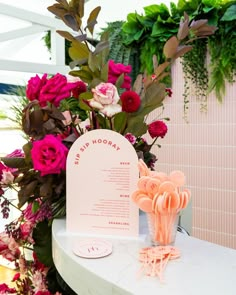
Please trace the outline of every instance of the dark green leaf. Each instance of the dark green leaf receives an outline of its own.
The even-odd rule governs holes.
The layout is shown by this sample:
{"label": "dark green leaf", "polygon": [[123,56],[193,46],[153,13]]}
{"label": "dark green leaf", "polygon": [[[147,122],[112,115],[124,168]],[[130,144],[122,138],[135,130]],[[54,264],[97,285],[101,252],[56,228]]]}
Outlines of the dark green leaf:
{"label": "dark green leaf", "polygon": [[119,112],[121,113],[117,113],[114,117],[114,127],[115,131],[116,131],[120,133],[122,133],[122,132],[125,128],[127,121],[127,113],[123,112]]}
{"label": "dark green leaf", "polygon": [[51,236],[51,228],[46,221],[44,221],[37,224],[33,231],[33,238],[35,242],[34,246],[34,250],[36,253],[37,257],[41,263],[45,264],[44,265],[49,267],[53,265],[52,253],[52,249],[51,245],[52,241]]}
{"label": "dark green leaf", "polygon": [[8,158],[10,157],[4,157],[0,158],[0,160],[7,166],[11,168],[23,168],[27,166],[27,165],[24,158],[20,157]]}
{"label": "dark green leaf", "polygon": [[32,206],[32,213],[36,213],[40,207],[39,202],[37,201],[33,201]]}

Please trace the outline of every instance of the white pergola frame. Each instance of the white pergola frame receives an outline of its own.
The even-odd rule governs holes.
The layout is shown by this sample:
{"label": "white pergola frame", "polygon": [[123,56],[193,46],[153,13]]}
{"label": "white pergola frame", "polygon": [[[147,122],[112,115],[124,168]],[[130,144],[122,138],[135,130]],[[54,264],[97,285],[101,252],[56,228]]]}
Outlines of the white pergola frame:
{"label": "white pergola frame", "polygon": [[0,70],[13,71],[25,72],[34,73],[40,73],[57,74],[55,73],[67,74],[70,70],[69,66],[65,66],[65,42],[64,38],[59,35],[55,30],[64,30],[69,31],[69,29],[61,20],[26,10],[2,3],[0,3],[0,14],[8,16],[21,20],[29,22],[29,26],[25,28],[18,29],[8,32],[0,33],[0,42],[12,40],[30,35],[47,31],[51,31],[51,64],[43,64],[30,62],[20,61],[16,61],[5,59],[0,59]]}

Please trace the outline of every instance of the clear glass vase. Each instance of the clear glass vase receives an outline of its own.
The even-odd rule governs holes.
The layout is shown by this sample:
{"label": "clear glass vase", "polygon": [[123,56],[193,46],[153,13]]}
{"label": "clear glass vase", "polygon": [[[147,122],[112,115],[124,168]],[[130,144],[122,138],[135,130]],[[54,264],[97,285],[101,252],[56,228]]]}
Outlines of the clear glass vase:
{"label": "clear glass vase", "polygon": [[150,241],[152,246],[157,246],[161,245],[164,246],[171,245],[173,246],[175,242],[177,230],[179,219],[179,213],[174,212],[176,213],[147,213],[147,220],[149,232]]}

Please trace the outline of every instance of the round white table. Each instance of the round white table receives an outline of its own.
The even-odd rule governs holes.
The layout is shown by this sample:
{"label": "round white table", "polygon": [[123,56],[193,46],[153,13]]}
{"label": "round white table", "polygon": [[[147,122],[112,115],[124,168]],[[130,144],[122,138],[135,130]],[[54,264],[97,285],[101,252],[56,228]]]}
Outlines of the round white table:
{"label": "round white table", "polygon": [[81,258],[75,255],[72,250],[74,244],[79,241],[86,238],[75,235],[71,235],[66,232],[66,219],[58,219],[53,222],[52,234],[53,246],[53,257],[56,268],[67,284],[79,295],[126,295],[130,294],[139,295],[203,295],[207,294],[222,295],[236,295],[236,250],[231,249],[204,241],[179,233],[178,232],[175,245],[181,252],[181,258],[169,261],[164,273],[164,283],[160,283],[159,277],[137,276],[140,267],[138,259],[138,253],[141,248],[148,245],[145,239],[133,240],[111,239],[105,238],[113,243],[113,251],[111,255],[102,258],[92,259]]}

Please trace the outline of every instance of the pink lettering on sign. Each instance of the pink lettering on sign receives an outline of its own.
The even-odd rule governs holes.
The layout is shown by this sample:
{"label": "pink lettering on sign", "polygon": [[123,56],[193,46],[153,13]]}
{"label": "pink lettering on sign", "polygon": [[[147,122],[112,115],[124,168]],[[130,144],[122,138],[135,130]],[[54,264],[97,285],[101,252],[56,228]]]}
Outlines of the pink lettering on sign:
{"label": "pink lettering on sign", "polygon": [[130,165],[130,162],[120,162],[120,165]]}
{"label": "pink lettering on sign", "polygon": [[111,146],[113,148],[118,151],[119,149],[120,151],[120,147],[116,144],[109,140],[105,139],[98,138],[100,139],[94,139],[92,140],[92,144],[103,144]]}

